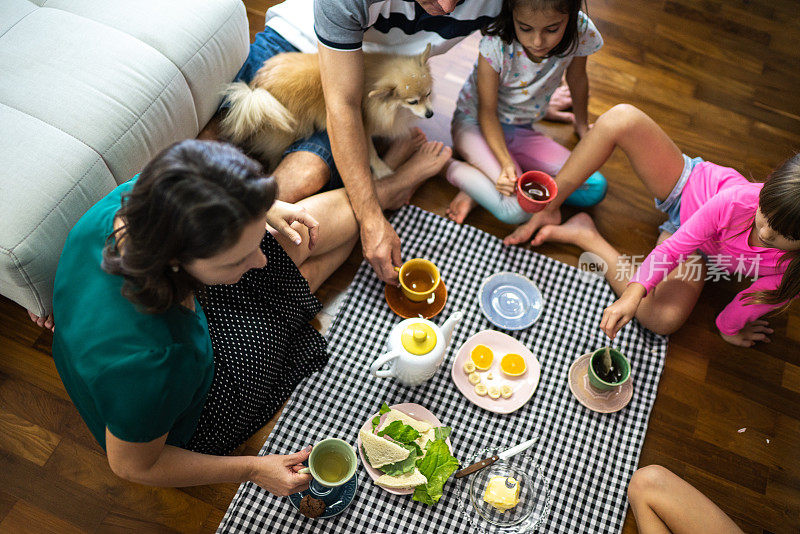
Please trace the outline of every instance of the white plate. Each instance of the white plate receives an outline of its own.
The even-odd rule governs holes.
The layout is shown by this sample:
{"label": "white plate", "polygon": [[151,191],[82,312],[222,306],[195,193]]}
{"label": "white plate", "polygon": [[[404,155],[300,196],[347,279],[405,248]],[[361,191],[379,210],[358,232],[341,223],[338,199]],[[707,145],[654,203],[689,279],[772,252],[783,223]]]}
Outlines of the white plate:
{"label": "white plate", "polygon": [[[389,407],[404,413],[414,419],[430,423],[434,427],[439,427],[444,426],[435,415],[425,408],[420,405],[413,403],[400,403]],[[362,450],[360,436],[357,440],[356,445],[361,460],[373,482],[383,475],[384,473],[370,465],[366,460]],[[398,490],[380,487],[388,492],[397,495],[408,495],[413,493],[414,489],[402,490]],[[376,414],[372,414],[359,430],[359,435],[361,430],[365,429],[372,430],[372,420]],[[446,442],[451,451],[453,450],[448,436]]]}

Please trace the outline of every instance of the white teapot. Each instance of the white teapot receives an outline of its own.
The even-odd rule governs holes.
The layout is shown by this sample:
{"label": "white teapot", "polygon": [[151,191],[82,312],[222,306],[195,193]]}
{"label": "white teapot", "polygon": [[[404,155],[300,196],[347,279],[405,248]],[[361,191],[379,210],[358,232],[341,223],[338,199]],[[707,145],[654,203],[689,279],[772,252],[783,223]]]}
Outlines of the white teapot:
{"label": "white teapot", "polygon": [[[401,383],[407,386],[416,386],[422,384],[433,376],[442,362],[455,327],[465,314],[461,310],[452,314],[441,327],[430,321],[420,318],[404,319],[391,330],[387,344],[390,351],[379,357],[370,367],[372,374],[378,377],[394,377]],[[388,363],[388,369],[380,369]]]}

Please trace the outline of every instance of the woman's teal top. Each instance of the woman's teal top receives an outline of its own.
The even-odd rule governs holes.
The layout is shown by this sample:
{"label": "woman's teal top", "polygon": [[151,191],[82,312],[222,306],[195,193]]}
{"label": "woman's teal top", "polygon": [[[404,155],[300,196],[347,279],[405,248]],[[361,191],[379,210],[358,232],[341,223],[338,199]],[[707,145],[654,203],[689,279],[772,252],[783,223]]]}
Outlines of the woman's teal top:
{"label": "woman's teal top", "polygon": [[58,265],[54,291],[54,318],[56,325],[52,352],[56,365],[66,389],[95,438],[105,449],[105,428],[122,441],[148,442],[168,433],[167,444],[185,446],[196,428],[214,373],[213,353],[205,315],[195,298],[195,312],[179,305],[162,314],[145,314],[121,294],[123,277],[106,273],[101,267],[103,249],[112,230],[115,215],[121,206],[122,195],[132,189],[135,179],[118,187],[86,212],[69,234]]}

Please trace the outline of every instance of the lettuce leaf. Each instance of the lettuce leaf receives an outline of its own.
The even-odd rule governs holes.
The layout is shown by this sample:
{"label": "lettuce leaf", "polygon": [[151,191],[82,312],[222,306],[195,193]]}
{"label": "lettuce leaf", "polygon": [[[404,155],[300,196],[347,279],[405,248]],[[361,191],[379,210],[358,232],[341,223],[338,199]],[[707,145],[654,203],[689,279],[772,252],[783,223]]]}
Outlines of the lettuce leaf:
{"label": "lettuce leaf", "polygon": [[451,427],[434,427],[434,440],[445,440],[448,438],[452,431]]}
{"label": "lettuce leaf", "polygon": [[399,445],[411,451],[406,459],[390,464],[384,466],[378,469],[390,476],[398,476],[411,471],[415,468],[417,459],[423,456],[421,448],[414,442],[408,444],[400,443]]}
{"label": "lettuce leaf", "polygon": [[425,504],[432,505],[438,502],[443,493],[444,484],[460,465],[457,459],[453,457],[444,439],[437,439],[427,444],[425,456],[417,461],[416,466],[427,479],[427,484],[417,486],[414,491],[412,499]]}
{"label": "lettuce leaf", "polygon": [[384,414],[390,411],[389,407],[385,402],[380,406],[379,414],[372,418],[372,422],[373,434],[380,422],[380,417]]}
{"label": "lettuce leaf", "polygon": [[409,443],[419,438],[420,434],[419,432],[409,425],[407,425],[398,420],[392,422],[381,430],[375,433],[382,438],[387,435],[399,443]]}

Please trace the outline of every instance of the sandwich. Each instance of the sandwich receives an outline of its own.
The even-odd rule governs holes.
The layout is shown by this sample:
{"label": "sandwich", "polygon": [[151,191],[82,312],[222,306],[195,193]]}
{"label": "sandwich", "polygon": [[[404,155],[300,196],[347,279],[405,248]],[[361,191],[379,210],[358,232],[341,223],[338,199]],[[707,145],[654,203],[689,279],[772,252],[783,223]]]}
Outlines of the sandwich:
{"label": "sandwich", "polygon": [[397,490],[406,490],[413,489],[417,486],[423,484],[427,484],[427,478],[415,467],[413,471],[396,476],[392,476],[384,474],[375,481],[377,485],[385,488]]}
{"label": "sandwich", "polygon": [[375,468],[380,468],[384,466],[405,460],[411,451],[390,440],[379,437],[366,429],[363,429],[359,434],[364,453],[369,464]]}

